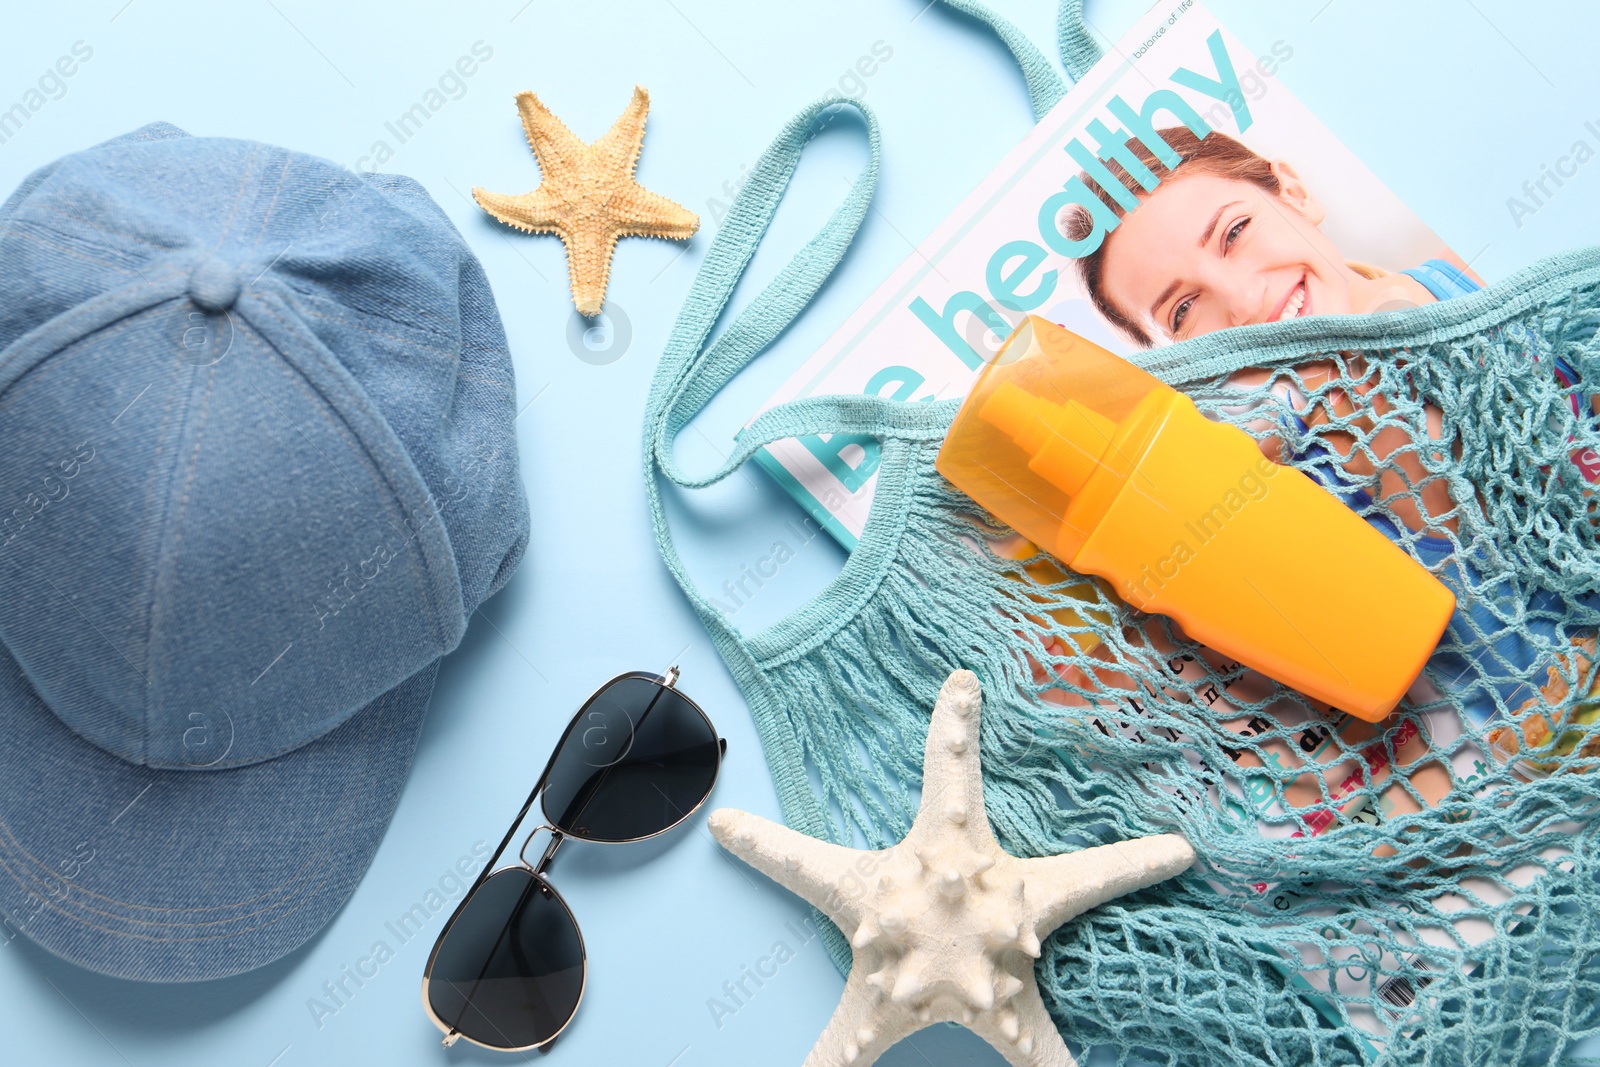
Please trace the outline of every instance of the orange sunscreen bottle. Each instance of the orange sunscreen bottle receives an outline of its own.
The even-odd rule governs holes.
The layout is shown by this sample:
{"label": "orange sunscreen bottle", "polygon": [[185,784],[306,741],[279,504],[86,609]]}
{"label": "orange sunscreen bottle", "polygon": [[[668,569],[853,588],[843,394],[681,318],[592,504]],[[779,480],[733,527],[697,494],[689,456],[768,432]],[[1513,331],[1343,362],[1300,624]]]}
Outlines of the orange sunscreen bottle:
{"label": "orange sunscreen bottle", "polygon": [[1375,723],[1388,715],[1421,670],[1454,610],[1454,595],[1424,568],[1308,476],[1267,460],[1248,433],[1204,417],[1190,399],[1124,360],[1045,320],[1032,316],[1015,330],[965,402],[937,459],[940,472],[982,506],[1080,573],[1099,575],[1134,607],[1174,618],[1190,637],[1319,701]]}

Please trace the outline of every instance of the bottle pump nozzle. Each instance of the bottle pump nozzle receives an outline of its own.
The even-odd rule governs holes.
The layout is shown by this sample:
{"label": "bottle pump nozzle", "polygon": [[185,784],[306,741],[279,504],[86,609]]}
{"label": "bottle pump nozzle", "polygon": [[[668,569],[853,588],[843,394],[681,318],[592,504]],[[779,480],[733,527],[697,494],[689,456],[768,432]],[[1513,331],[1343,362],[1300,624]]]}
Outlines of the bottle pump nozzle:
{"label": "bottle pump nozzle", "polygon": [[1004,382],[983,402],[980,417],[1005,433],[1030,457],[1028,467],[1070,496],[1076,495],[1099,466],[1117,428],[1117,424],[1071,398],[1058,405],[1032,394],[1012,383]]}

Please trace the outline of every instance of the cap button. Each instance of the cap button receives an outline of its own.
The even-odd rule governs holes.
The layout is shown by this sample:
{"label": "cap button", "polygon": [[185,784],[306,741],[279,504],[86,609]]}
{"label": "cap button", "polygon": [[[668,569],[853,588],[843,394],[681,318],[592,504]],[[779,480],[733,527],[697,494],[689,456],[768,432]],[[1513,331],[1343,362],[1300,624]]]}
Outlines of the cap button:
{"label": "cap button", "polygon": [[238,273],[234,266],[216,257],[208,257],[195,268],[189,279],[188,294],[193,303],[207,313],[220,313],[232,306],[239,296],[241,288]]}

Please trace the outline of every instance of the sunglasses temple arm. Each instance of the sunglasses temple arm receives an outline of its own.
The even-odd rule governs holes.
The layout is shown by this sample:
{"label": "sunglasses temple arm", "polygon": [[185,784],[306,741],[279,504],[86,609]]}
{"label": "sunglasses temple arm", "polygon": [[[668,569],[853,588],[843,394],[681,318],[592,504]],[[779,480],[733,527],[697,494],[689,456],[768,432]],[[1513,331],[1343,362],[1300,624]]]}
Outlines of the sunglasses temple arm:
{"label": "sunglasses temple arm", "polygon": [[509,826],[502,840],[481,870],[468,892],[467,897],[481,885],[495,868],[496,863],[512,840],[540,794],[545,787],[554,762],[556,752],[552,751],[545,767],[533,789],[528,796],[515,819]]}
{"label": "sunglasses temple arm", "polygon": [[[543,772],[497,848],[485,864],[463,899],[463,907],[494,869],[495,865],[530,810],[545,785],[554,761],[553,751]],[[515,917],[522,910],[533,884],[531,880],[503,929],[494,949],[486,958],[485,963],[467,996],[463,1001],[461,1010],[451,1024],[446,1039],[447,1046],[453,1040],[462,1017],[486,971],[488,964],[504,939]]]}
{"label": "sunglasses temple arm", "polygon": [[[449,1035],[459,1034],[459,1026],[492,962],[499,953],[507,938],[518,921],[537,882],[536,878],[530,878],[511,913],[507,918],[491,951],[485,956],[483,964],[470,989],[462,1001],[462,1005],[450,1026]],[[520,959],[525,958],[517,941],[514,937],[511,943],[513,954]]]}

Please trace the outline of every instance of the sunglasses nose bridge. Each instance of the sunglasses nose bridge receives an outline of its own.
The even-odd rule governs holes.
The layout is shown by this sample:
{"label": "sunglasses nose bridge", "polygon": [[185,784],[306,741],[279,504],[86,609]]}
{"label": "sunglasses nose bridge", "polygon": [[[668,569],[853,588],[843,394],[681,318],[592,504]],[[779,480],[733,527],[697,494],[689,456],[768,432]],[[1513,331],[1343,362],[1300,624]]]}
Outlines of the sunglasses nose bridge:
{"label": "sunglasses nose bridge", "polygon": [[[531,830],[518,852],[518,856],[523,866],[540,875],[544,873],[566,836],[562,831],[548,824],[540,824]],[[540,859],[535,864],[528,859],[527,852],[529,846],[540,831],[549,831],[551,836]]]}

